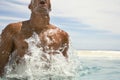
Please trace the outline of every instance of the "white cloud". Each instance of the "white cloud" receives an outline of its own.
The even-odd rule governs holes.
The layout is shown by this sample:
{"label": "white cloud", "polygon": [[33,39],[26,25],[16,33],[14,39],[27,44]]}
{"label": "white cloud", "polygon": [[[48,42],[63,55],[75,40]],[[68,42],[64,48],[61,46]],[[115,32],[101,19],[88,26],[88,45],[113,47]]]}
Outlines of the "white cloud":
{"label": "white cloud", "polygon": [[52,16],[56,16],[67,17],[75,18],[79,21],[83,22],[83,23],[91,26],[97,29],[106,30],[111,32],[114,33],[120,34],[120,0],[56,0],[58,1],[54,0],[50,0],[52,1],[52,7],[53,9]]}
{"label": "white cloud", "polygon": [[[86,24],[91,26],[93,26],[88,29],[90,30],[95,29],[99,30],[98,29],[110,31],[114,33],[120,34],[120,0],[51,0],[52,6],[52,10],[51,15],[54,16],[73,18],[79,21],[81,22],[79,23]],[[99,49],[103,48],[108,49],[118,49],[119,47],[120,40],[116,38],[114,39],[112,38],[110,34],[111,39],[108,39],[108,36],[105,36],[105,34],[101,35],[100,39],[95,39],[100,37],[98,36],[100,35],[94,35],[94,32],[92,35],[94,36],[92,36],[89,34],[85,34],[85,36],[83,35],[84,33],[79,34],[80,32],[73,30],[71,31],[73,32],[69,32],[72,36],[72,41],[74,42],[74,46],[79,49],[87,49],[92,48],[92,49],[96,48]],[[2,25],[2,27],[0,27],[0,31],[1,30],[8,24],[12,22],[17,21],[25,20],[26,16],[28,16],[29,18],[30,10],[29,11],[26,4],[29,4],[30,0],[12,0],[8,2],[6,1],[8,0],[1,0],[0,3],[0,11],[4,11],[9,12],[4,16],[3,12],[0,12],[0,25]],[[24,14],[27,14],[23,16],[23,18],[20,16]],[[14,16],[17,15],[19,16]],[[71,22],[70,24],[72,24]],[[22,4],[19,4],[20,3]],[[9,15],[10,14],[12,15]],[[101,39],[103,40],[100,40]],[[106,47],[103,47],[104,46]]]}
{"label": "white cloud", "polygon": [[[52,16],[69,17],[74,18],[79,21],[83,23],[84,24],[86,24],[92,26],[94,28],[104,30],[111,31],[111,32],[120,34],[120,0],[56,0],[58,1],[54,0],[51,0],[53,10],[52,10],[51,14]],[[26,6],[24,5],[20,5],[9,2],[2,0],[0,4],[1,10],[3,9],[7,11],[11,11],[11,10],[18,13],[30,14],[30,12],[27,7],[27,5]],[[22,0],[22,1],[17,0],[13,0],[11,1],[16,1],[16,2],[24,4],[29,4],[30,2],[30,0]]]}
{"label": "white cloud", "polygon": [[21,20],[25,20],[25,18],[12,17],[0,16],[0,19],[3,20],[13,20],[17,21]]}
{"label": "white cloud", "polygon": [[[1,1],[0,4],[0,10],[1,10],[9,12],[12,12],[15,13],[13,12],[20,13],[22,14],[23,13],[26,14],[24,13],[28,14],[29,12],[29,8],[28,10],[27,5],[21,5],[14,3],[5,1]],[[27,4],[29,4],[28,0],[26,1],[22,1],[21,3],[24,2]],[[20,3],[19,1],[16,1],[16,2]],[[15,1],[15,0],[14,0],[14,1]]]}
{"label": "white cloud", "polygon": [[17,2],[24,4],[26,4],[30,3],[31,0],[11,0]]}
{"label": "white cloud", "polygon": [[7,1],[9,0],[4,1],[6,0],[1,0],[1,3],[14,2],[21,3],[22,4],[26,4],[30,3],[30,0],[13,0]]}
{"label": "white cloud", "polygon": [[[27,7],[27,5],[18,5],[20,4],[18,3],[25,4],[29,4],[30,0],[24,0],[26,1],[22,0],[24,1],[19,0],[21,1],[15,0],[8,1],[2,0],[0,3],[0,11],[4,11],[6,12],[1,12],[0,15],[0,22],[1,20],[0,24],[2,27],[2,29],[7,25],[10,23],[15,22],[22,21],[27,19],[27,17],[23,17],[23,16],[21,18],[21,14],[22,15],[28,15],[29,18],[29,15],[27,14],[30,14],[30,11]],[[16,4],[17,2],[18,4]]]}

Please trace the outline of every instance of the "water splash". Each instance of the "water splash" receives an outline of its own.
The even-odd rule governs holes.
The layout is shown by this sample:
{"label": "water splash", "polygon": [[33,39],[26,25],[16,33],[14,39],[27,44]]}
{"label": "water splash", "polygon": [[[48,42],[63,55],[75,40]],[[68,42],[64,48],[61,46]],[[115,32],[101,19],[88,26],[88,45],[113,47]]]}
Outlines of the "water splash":
{"label": "water splash", "polygon": [[[17,64],[13,62],[13,64],[11,65],[8,64],[6,67],[6,76],[5,74],[6,79],[10,79],[14,80],[13,79],[17,80],[15,79],[24,80],[24,79],[31,80],[75,80],[75,78],[78,73],[76,71],[79,66],[80,68],[80,62],[77,57],[75,53],[74,55],[71,48],[68,53],[69,54],[69,58],[67,61],[66,59],[62,54],[58,54],[54,55],[54,56],[47,53],[43,52],[43,48],[37,45],[42,43],[40,41],[40,40],[37,34],[35,33],[33,33],[32,37],[29,38],[25,40],[28,44],[28,50],[26,55],[21,59],[19,64]],[[59,50],[58,52],[60,52]]]}

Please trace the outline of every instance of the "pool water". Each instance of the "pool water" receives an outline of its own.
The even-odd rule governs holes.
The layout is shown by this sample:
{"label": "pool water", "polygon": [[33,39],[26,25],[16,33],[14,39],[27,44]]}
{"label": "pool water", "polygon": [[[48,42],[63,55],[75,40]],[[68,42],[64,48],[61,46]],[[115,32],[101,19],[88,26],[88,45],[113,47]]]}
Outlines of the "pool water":
{"label": "pool water", "polygon": [[[70,48],[69,52],[69,58],[70,59],[66,60],[61,53],[59,54],[54,55],[54,56],[44,53],[41,48],[36,45],[39,43],[40,43],[38,35],[34,34],[33,35],[33,36],[25,41],[28,42],[28,54],[25,55],[21,60],[22,61],[18,64],[15,63],[12,57],[5,69],[6,71],[5,76],[0,80],[120,80],[120,59],[118,58],[113,59],[109,58],[101,57],[83,57],[77,54]],[[41,56],[44,54],[45,57]],[[29,54],[30,52],[31,54],[30,56]],[[94,54],[96,54],[95,52]]]}
{"label": "pool water", "polygon": [[[120,80],[120,60],[118,59],[111,59],[113,60],[106,58],[87,58],[79,57],[79,66],[78,64],[76,70],[75,68],[75,72],[74,74],[76,75],[72,76],[66,75],[67,76],[61,75],[62,76],[55,75],[57,76],[50,75],[46,75],[40,78],[41,77],[37,77],[40,79],[36,79],[36,78],[33,80]],[[12,78],[10,79],[9,77],[9,80],[29,80],[28,78],[24,79],[26,78]],[[66,69],[66,68],[67,67],[63,68]],[[3,79],[6,80],[8,79]],[[73,64],[72,66],[74,66]],[[59,74],[58,72],[57,74]],[[3,80],[2,78],[1,80]]]}
{"label": "pool water", "polygon": [[115,59],[101,58],[81,58],[80,62],[81,62],[83,68],[82,69],[78,71],[79,77],[80,78],[75,80],[120,80],[120,60],[119,59]]}

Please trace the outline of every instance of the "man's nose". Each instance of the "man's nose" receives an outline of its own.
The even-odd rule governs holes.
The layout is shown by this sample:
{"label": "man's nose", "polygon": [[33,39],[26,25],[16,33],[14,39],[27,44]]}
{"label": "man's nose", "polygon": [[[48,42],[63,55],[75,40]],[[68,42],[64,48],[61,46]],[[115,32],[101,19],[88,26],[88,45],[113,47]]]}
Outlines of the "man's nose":
{"label": "man's nose", "polygon": [[40,4],[45,4],[45,0],[40,0]]}

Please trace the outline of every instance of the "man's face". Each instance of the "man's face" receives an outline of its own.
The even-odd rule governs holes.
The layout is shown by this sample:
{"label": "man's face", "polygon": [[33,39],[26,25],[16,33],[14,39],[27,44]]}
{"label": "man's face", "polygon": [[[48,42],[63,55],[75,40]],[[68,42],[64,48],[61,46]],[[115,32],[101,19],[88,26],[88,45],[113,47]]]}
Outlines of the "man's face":
{"label": "man's face", "polygon": [[50,0],[32,0],[30,6],[28,7],[32,10],[31,11],[38,14],[39,13],[49,13],[50,9],[51,9]]}

